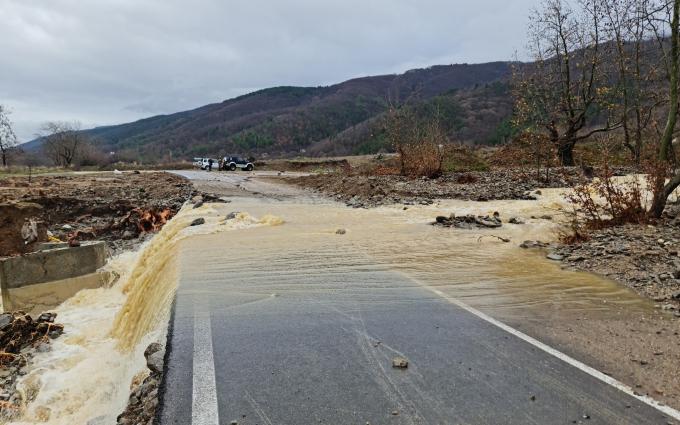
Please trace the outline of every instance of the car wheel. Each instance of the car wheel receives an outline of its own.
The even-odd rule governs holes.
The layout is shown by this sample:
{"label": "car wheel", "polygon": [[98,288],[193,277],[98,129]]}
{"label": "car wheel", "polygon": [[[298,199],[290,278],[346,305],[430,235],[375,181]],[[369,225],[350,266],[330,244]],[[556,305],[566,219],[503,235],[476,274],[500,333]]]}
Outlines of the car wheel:
{"label": "car wheel", "polygon": [[253,170],[253,166],[252,164],[248,164],[246,167],[247,172],[248,171],[252,171]]}
{"label": "car wheel", "polygon": [[236,166],[235,164],[230,164],[229,168],[231,171],[235,171],[237,167]]}

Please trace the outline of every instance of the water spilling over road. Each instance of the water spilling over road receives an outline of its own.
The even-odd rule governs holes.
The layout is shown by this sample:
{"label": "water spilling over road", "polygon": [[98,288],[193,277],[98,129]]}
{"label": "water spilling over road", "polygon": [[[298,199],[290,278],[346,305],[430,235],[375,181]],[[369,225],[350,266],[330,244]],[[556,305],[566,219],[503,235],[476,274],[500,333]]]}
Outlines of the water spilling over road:
{"label": "water spilling over road", "polygon": [[[109,270],[120,275],[120,279],[111,288],[85,289],[55,309],[67,330],[63,338],[53,341],[51,352],[36,354],[31,372],[20,383],[24,396],[29,402],[21,420],[11,423],[22,424],[44,422],[67,425],[88,423],[91,419],[97,424],[111,424],[123,409],[128,399],[130,383],[139,372],[144,370],[143,351],[150,342],[164,340],[169,312],[177,282],[177,245],[182,239],[209,233],[222,233],[281,223],[278,218],[266,214],[260,220],[244,212],[230,221],[209,205],[194,209],[187,206],[156,236],[135,253],[126,253],[111,260],[107,266]],[[199,217],[205,218],[206,224],[189,228],[190,222]]]}
{"label": "water spilling over road", "polygon": [[[266,229],[230,235],[227,240],[218,236],[205,236],[188,240],[183,244],[185,267],[189,267],[199,276],[216,277],[236,272],[255,275],[271,268],[273,286],[285,276],[326,274],[328,270],[313,270],[319,262],[342,272],[360,271],[367,268],[401,272],[420,284],[434,287],[494,314],[503,319],[522,318],[548,312],[552,315],[561,312],[588,311],[599,314],[608,314],[621,309],[647,311],[653,306],[628,289],[609,280],[585,273],[562,270],[557,263],[547,260],[543,252],[522,249],[517,246],[525,239],[547,240],[557,237],[558,225],[555,221],[529,218],[533,215],[558,214],[560,191],[545,191],[541,201],[505,201],[483,202],[444,201],[432,206],[413,206],[405,210],[400,206],[371,209],[352,209],[334,204],[309,205],[283,202],[273,203],[243,198],[234,205],[222,207],[225,211],[236,206],[257,215],[270,211],[285,219],[286,225],[276,229]],[[502,228],[490,230],[444,229],[428,225],[439,214],[489,214],[498,210],[505,220],[513,216],[524,217],[529,223],[522,225],[505,224]],[[512,241],[505,244],[493,236],[508,238]],[[192,268],[192,259],[196,259],[197,269]],[[346,230],[345,234],[335,234],[338,229]],[[250,276],[238,274],[240,280]]]}
{"label": "water spilling over road", "polygon": [[[56,309],[68,335],[54,342],[52,352],[37,354],[33,371],[21,383],[30,402],[22,423],[47,420],[55,424],[85,423],[97,417],[103,423],[111,423],[127,402],[129,384],[144,367],[142,352],[149,342],[162,339],[179,274],[188,274],[207,284],[233,279],[245,282],[256,279],[270,283],[251,287],[234,302],[250,303],[284,293],[301,296],[330,290],[341,300],[345,294],[337,286],[346,274],[360,274],[367,270],[403,273],[415,286],[430,287],[462,300],[506,321],[560,314],[608,315],[650,310],[652,306],[627,289],[593,275],[562,270],[539,253],[522,250],[516,246],[524,239],[546,239],[546,235],[556,236],[557,226],[554,221],[528,218],[533,215],[558,214],[561,203],[560,191],[548,190],[539,201],[505,201],[483,202],[443,201],[431,206],[385,207],[368,210],[347,208],[336,203],[306,203],[294,198],[275,201],[269,198],[237,197],[229,204],[212,204],[195,209],[186,207],[137,254],[126,254],[112,261],[108,267],[122,276],[113,287],[83,291]],[[439,229],[428,224],[439,214],[487,214],[498,210],[506,221],[511,216],[525,217],[529,225],[508,225],[492,230]],[[385,294],[396,293],[388,281],[366,282],[366,288],[380,285]],[[186,227],[198,216],[207,219],[204,226]],[[233,211],[246,211],[227,221],[224,216]],[[491,235],[512,239],[510,243],[502,243]],[[372,308],[373,298],[360,308]]]}

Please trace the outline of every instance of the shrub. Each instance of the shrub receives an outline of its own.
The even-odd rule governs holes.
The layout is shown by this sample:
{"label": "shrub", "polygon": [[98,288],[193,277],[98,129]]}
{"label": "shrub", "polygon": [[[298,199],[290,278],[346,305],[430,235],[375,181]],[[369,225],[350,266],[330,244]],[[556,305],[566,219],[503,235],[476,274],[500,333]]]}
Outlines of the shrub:
{"label": "shrub", "polygon": [[447,141],[446,134],[438,121],[434,120],[423,122],[418,119],[414,113],[406,109],[392,109],[388,112],[387,125],[387,133],[390,140],[398,154],[400,173],[407,176],[436,178],[442,174],[443,157],[442,148]]}
{"label": "shrub", "polygon": [[443,170],[446,172],[458,172],[481,171],[486,171],[490,168],[485,160],[479,156],[475,150],[465,145],[456,145],[448,144],[443,149]]}
{"label": "shrub", "polygon": [[573,192],[567,195],[567,199],[574,207],[574,214],[585,225],[585,229],[600,229],[605,227],[630,223],[646,223],[648,218],[646,205],[645,192],[639,179],[635,178],[628,181],[617,181],[609,167],[605,165],[598,178],[591,183],[582,183],[573,188]]}

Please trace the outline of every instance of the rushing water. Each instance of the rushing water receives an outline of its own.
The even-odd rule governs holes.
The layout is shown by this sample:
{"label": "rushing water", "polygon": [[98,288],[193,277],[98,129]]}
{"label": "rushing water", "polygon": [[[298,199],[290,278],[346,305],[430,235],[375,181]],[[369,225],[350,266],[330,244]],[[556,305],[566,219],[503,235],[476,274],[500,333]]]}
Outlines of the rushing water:
{"label": "rushing water", "polygon": [[[248,198],[234,198],[232,204],[213,204],[196,209],[186,208],[136,254],[126,254],[113,260],[108,267],[122,276],[113,287],[82,291],[56,309],[67,333],[55,341],[51,352],[37,354],[34,367],[21,383],[28,399],[34,401],[27,406],[23,423],[46,421],[56,424],[81,424],[98,417],[102,423],[113,423],[127,401],[130,383],[144,368],[143,350],[151,341],[162,340],[179,273],[200,273],[215,276],[230,272],[233,278],[271,277],[271,288],[253,288],[268,294],[282,290],[301,291],[332,290],[340,293],[343,273],[380,269],[403,273],[416,285],[432,286],[504,320],[520,320],[548,314],[577,314],[600,315],[650,309],[651,305],[624,287],[593,275],[563,270],[540,253],[520,249],[517,244],[526,239],[547,240],[556,236],[557,224],[553,221],[528,218],[533,215],[549,214],[558,215],[561,205],[559,190],[547,190],[539,201],[505,201],[483,202],[444,201],[432,206],[384,207],[369,210],[351,209],[337,204],[286,202]],[[504,219],[519,215],[529,222],[524,225],[505,224],[502,228],[490,230],[445,229],[428,225],[437,214],[488,214],[498,210]],[[319,276],[319,282],[302,289],[295,277],[301,275],[308,277]],[[204,226],[186,227],[196,217],[207,218]],[[247,211],[231,221],[223,218],[232,210]],[[503,243],[491,235],[511,238],[511,243]],[[345,234],[336,234],[337,229],[346,229]],[[280,282],[292,282],[288,288]]]}
{"label": "rushing water", "polygon": [[[65,325],[65,335],[51,343],[51,352],[36,354],[30,373],[23,378],[19,385],[29,403],[17,424],[44,422],[61,425],[84,424],[112,424],[126,406],[131,381],[145,369],[143,351],[150,342],[164,340],[169,311],[177,283],[177,245],[182,239],[202,234],[227,232],[267,225],[282,224],[278,218],[267,215],[258,220],[244,212],[228,222],[213,208],[209,206],[193,209],[189,206],[185,208],[151,240],[135,253],[126,253],[111,260],[106,268],[120,275],[119,281],[110,288],[84,289],[55,309],[58,314],[58,321]],[[189,227],[189,223],[199,217],[205,217],[206,225]]]}

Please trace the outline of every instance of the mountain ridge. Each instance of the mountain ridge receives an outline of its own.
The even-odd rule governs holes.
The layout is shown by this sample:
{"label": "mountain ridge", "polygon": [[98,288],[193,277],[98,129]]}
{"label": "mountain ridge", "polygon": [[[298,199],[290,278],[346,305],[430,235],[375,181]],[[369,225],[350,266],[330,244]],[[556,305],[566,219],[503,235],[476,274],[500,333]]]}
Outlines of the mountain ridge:
{"label": "mountain ridge", "polygon": [[[153,162],[178,157],[214,155],[236,152],[240,154],[290,156],[311,150],[310,154],[317,155],[364,153],[372,146],[377,150],[385,148],[385,143],[371,143],[370,138],[379,132],[379,117],[392,105],[405,103],[423,104],[441,96],[452,102],[461,102],[460,92],[480,91],[492,84],[505,84],[508,79],[512,62],[497,61],[478,64],[437,65],[427,68],[410,70],[400,74],[390,74],[354,78],[334,85],[313,87],[279,86],[262,89],[233,98],[184,111],[152,116],[128,123],[109,125],[83,130],[101,150]],[[468,143],[484,143],[493,129],[480,129],[471,132],[478,133],[477,140],[459,140]],[[356,127],[368,128],[360,135],[366,140],[351,140],[346,136]],[[461,117],[447,117],[451,119],[462,119],[473,112],[463,106],[457,109]],[[28,148],[37,148],[41,143],[35,139],[24,146]],[[498,114],[494,114],[493,124],[498,125]],[[502,115],[510,114],[504,106]]]}

